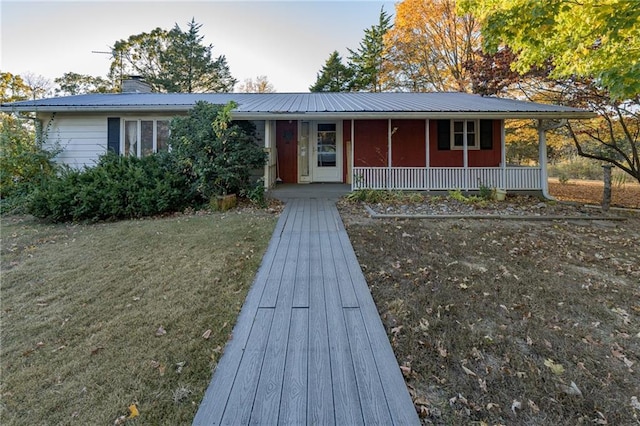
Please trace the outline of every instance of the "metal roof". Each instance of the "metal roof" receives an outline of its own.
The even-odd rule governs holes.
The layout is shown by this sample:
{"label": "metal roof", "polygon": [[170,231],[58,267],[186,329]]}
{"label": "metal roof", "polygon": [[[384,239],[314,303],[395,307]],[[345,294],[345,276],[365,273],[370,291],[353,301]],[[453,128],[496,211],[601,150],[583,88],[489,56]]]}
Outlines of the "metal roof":
{"label": "metal roof", "polygon": [[427,93],[392,92],[378,93],[273,93],[257,94],[235,93],[200,93],[196,94],[176,93],[141,93],[91,94],[0,104],[0,110],[7,112],[179,112],[190,110],[199,100],[215,104],[225,104],[232,100],[238,104],[233,114],[234,118],[260,119],[314,117],[355,118],[397,118],[406,117],[440,118],[471,117],[504,118],[587,118],[595,116],[591,111],[561,106],[451,92]]}

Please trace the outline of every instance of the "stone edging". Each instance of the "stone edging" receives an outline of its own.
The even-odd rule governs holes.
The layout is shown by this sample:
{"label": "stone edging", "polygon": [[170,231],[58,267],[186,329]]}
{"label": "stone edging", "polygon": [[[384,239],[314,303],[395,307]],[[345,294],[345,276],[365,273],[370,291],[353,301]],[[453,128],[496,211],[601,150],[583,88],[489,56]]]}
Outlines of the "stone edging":
{"label": "stone edging", "polygon": [[389,218],[408,219],[478,219],[501,220],[527,220],[532,221],[575,220],[601,220],[624,221],[628,218],[617,216],[577,216],[557,215],[553,216],[509,215],[485,215],[463,214],[430,215],[420,214],[383,214],[377,213],[365,203],[364,205],[365,209],[370,216],[375,219],[385,219]]}

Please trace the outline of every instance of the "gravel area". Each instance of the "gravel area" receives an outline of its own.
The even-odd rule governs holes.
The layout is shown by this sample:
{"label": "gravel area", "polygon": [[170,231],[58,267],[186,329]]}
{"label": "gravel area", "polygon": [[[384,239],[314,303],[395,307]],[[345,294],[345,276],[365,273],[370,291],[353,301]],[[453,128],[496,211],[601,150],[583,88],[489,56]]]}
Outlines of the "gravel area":
{"label": "gravel area", "polygon": [[527,217],[564,216],[591,217],[616,216],[616,212],[603,213],[600,209],[579,204],[566,203],[544,200],[532,196],[510,195],[503,201],[478,200],[474,201],[462,201],[446,196],[426,196],[423,201],[411,202],[405,200],[398,202],[394,201],[390,202],[370,203],[366,205],[376,214],[382,215],[437,216],[463,215],[478,216],[510,216]]}

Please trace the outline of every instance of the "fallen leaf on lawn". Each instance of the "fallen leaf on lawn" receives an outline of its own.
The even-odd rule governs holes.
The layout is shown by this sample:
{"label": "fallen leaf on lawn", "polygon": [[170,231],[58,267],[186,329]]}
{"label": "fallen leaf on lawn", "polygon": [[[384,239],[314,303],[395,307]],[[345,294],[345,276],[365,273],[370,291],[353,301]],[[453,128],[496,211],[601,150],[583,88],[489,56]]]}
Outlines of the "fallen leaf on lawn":
{"label": "fallen leaf on lawn", "polygon": [[402,373],[404,377],[409,378],[411,374],[412,370],[410,366],[405,365],[401,365],[400,368]]}
{"label": "fallen leaf on lawn", "polygon": [[91,350],[91,355],[97,355],[100,351],[104,349],[105,348],[100,346],[98,347],[97,347]]}
{"label": "fallen leaf on lawn", "polygon": [[202,337],[205,339],[209,339],[212,332],[212,330],[211,329],[207,329],[203,334]]}
{"label": "fallen leaf on lawn", "polygon": [[463,365],[462,364],[462,368],[464,372],[468,375],[476,377],[477,376],[476,373],[469,369]]}
{"label": "fallen leaf on lawn", "polygon": [[425,332],[428,330],[429,326],[430,325],[428,320],[426,318],[422,318],[419,323],[419,329],[424,332]]}
{"label": "fallen leaf on lawn", "polygon": [[181,373],[183,368],[186,364],[186,362],[180,362],[176,363],[176,371],[179,375]]}
{"label": "fallen leaf on lawn", "polygon": [[514,414],[518,414],[516,413],[516,409],[521,409],[521,407],[522,405],[520,401],[514,400],[513,401],[511,406],[511,410]]}
{"label": "fallen leaf on lawn", "polygon": [[123,415],[116,418],[116,420],[114,422],[114,426],[122,425],[123,424],[127,421],[127,417]]}
{"label": "fallen leaf on lawn", "polygon": [[637,397],[636,396],[632,396],[631,399],[631,406],[636,410],[640,410],[640,402],[639,402]]}
{"label": "fallen leaf on lawn", "polygon": [[488,392],[487,387],[486,380],[485,380],[478,378],[479,385],[481,390],[486,393]]}
{"label": "fallen leaf on lawn", "polygon": [[131,419],[136,417],[139,416],[139,412],[136,405],[135,404],[131,404],[129,407],[129,411],[130,413],[128,417],[128,419]]}
{"label": "fallen leaf on lawn", "polygon": [[459,286],[462,289],[468,289],[468,285],[463,283],[460,283]]}
{"label": "fallen leaf on lawn", "polygon": [[441,341],[437,341],[436,345],[440,356],[444,358],[446,358],[448,354],[447,349],[442,346]]}
{"label": "fallen leaf on lawn", "polygon": [[489,410],[493,409],[494,408],[498,408],[500,407],[499,404],[493,403],[489,403],[486,405],[486,409]]}
{"label": "fallen leaf on lawn", "polygon": [[391,333],[395,336],[396,336],[400,333],[403,328],[403,326],[401,325],[396,327],[395,327],[391,329]]}
{"label": "fallen leaf on lawn", "polygon": [[159,337],[165,335],[167,333],[163,326],[160,326],[156,331],[155,333],[156,337]]}
{"label": "fallen leaf on lawn", "polygon": [[544,361],[544,365],[550,369],[554,374],[559,375],[563,374],[564,370],[564,367],[560,364],[557,363],[551,359],[547,359]]}
{"label": "fallen leaf on lawn", "polygon": [[572,381],[569,386],[563,384],[561,385],[560,386],[563,392],[569,395],[576,396],[582,396],[582,392],[581,391],[573,381]]}
{"label": "fallen leaf on lawn", "polygon": [[528,405],[533,412],[537,414],[540,410],[538,406],[531,400],[528,400]]}

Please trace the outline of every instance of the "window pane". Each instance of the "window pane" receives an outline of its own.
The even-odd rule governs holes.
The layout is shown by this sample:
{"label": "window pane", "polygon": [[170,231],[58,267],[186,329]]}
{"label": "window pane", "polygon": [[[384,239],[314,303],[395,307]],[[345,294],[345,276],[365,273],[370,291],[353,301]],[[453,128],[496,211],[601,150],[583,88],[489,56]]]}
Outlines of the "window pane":
{"label": "window pane", "polygon": [[457,133],[462,133],[464,129],[464,125],[463,122],[459,121],[454,121],[454,132]]}
{"label": "window pane", "polygon": [[467,121],[467,132],[475,133],[475,122],[473,121]]}
{"label": "window pane", "polygon": [[463,135],[461,134],[455,134],[454,137],[454,146],[463,146]]}
{"label": "window pane", "polygon": [[137,121],[125,121],[125,133],[124,148],[123,152],[125,156],[131,155],[133,156],[137,156]]}
{"label": "window pane", "polygon": [[153,127],[154,121],[141,121],[141,156],[145,156],[149,155],[153,153]]}
{"label": "window pane", "polygon": [[157,121],[157,150],[158,152],[162,151],[166,151],[168,149],[169,129],[169,121]]}
{"label": "window pane", "polygon": [[317,167],[336,167],[336,126],[333,122],[332,124],[319,124],[318,127],[317,154]]}

